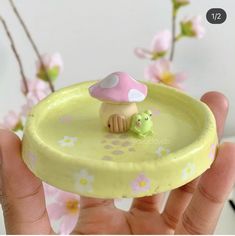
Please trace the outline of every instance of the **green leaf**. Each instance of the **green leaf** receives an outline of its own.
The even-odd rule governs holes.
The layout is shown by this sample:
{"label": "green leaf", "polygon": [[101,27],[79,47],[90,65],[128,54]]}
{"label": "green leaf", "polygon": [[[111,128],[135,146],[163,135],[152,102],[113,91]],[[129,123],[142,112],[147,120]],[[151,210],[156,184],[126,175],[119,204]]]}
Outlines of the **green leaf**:
{"label": "green leaf", "polygon": [[186,21],[188,22],[181,22],[181,35],[184,36],[193,37],[195,36],[195,32],[193,30],[192,22],[190,21]]}
{"label": "green leaf", "polygon": [[15,126],[16,127],[11,130],[15,132],[19,131],[23,131],[24,127],[22,123],[22,121],[19,121],[17,125]]}
{"label": "green leaf", "polygon": [[47,75],[45,71],[46,70],[41,69],[37,74],[37,77],[45,81],[48,81],[48,75],[51,81],[55,81],[58,78],[59,74],[59,67],[56,66],[48,70],[47,71]]}
{"label": "green leaf", "polygon": [[154,60],[158,60],[160,58],[164,57],[166,55],[166,51],[161,52],[155,53],[153,54],[151,59]]}
{"label": "green leaf", "polygon": [[180,7],[186,6],[190,4],[190,2],[186,0],[187,1],[182,1],[172,0],[173,5],[176,12]]}

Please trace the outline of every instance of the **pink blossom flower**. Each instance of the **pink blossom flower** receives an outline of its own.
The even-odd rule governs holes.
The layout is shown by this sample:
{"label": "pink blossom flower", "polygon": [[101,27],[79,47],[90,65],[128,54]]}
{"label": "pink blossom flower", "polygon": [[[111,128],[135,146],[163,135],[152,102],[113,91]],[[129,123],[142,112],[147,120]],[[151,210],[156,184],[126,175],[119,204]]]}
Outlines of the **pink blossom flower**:
{"label": "pink blossom flower", "polygon": [[26,94],[26,104],[24,104],[21,108],[21,113],[23,116],[27,116],[28,113],[32,108],[35,105],[41,100],[48,96],[50,93],[50,91],[48,83],[43,81],[39,79],[35,79],[33,80],[27,80],[28,90],[29,90],[27,94],[26,93],[24,85],[23,81],[22,83],[21,81],[21,91],[25,94]]}
{"label": "pink blossom flower", "polygon": [[40,100],[35,97],[31,95],[27,95],[26,100],[26,102],[23,106],[22,104],[21,111],[21,115],[25,117],[26,117],[33,107],[34,106],[39,102],[39,101]]}
{"label": "pink blossom flower", "polygon": [[[60,54],[59,53],[55,53],[51,55],[49,54],[45,54],[41,57],[43,64],[44,65],[51,80],[53,81],[62,73],[63,69],[63,62]],[[42,65],[40,61],[39,60],[36,64],[37,68],[37,74],[40,79],[44,80],[48,80],[43,69]]]}
{"label": "pink blossom flower", "polygon": [[187,18],[181,22],[181,33],[183,36],[194,37],[199,38],[199,39],[204,37],[205,33],[205,29],[203,25],[202,24],[202,20],[201,16],[196,16],[192,18]]}
{"label": "pink blossom flower", "polygon": [[213,160],[215,156],[217,147],[216,144],[212,144],[210,149],[209,158]]}
{"label": "pink blossom flower", "polygon": [[69,234],[74,228],[78,219],[79,213],[79,203],[80,199],[78,195],[62,191],[59,191],[59,192],[55,198],[55,201],[47,205],[47,209],[49,217],[50,220],[53,221],[61,219],[60,225],[59,228],[60,234]]}
{"label": "pink blossom flower", "polygon": [[177,88],[182,89],[182,86],[179,84],[182,82],[186,79],[186,75],[183,73],[176,73],[176,74],[171,71],[171,62],[168,60],[164,59],[160,59],[146,68],[145,73],[146,78],[152,81],[153,82],[159,82],[164,84],[170,86]]}
{"label": "pink blossom flower", "polygon": [[143,48],[135,48],[134,52],[136,56],[142,59],[152,59],[153,56],[151,51]]}
{"label": "pink blossom flower", "polygon": [[50,89],[48,83],[43,81],[39,79],[35,79],[31,80],[27,80],[28,92],[28,94],[26,94],[25,87],[23,81],[21,81],[21,91],[26,95],[32,96],[39,100],[41,100],[46,97],[46,96],[50,94]]}
{"label": "pink blossom flower", "polygon": [[3,128],[15,131],[22,129],[23,129],[21,121],[21,119],[20,115],[13,111],[9,111],[7,115],[3,118],[3,122],[0,126]]}
{"label": "pink blossom flower", "polygon": [[54,197],[60,192],[62,191],[60,190],[55,187],[48,184],[44,182],[43,183],[44,192],[47,198],[48,197]]}
{"label": "pink blossom flower", "polygon": [[149,190],[150,188],[150,181],[143,173],[141,174],[133,181],[131,187],[132,185],[132,188],[133,192],[137,193],[141,192],[145,192]]}
{"label": "pink blossom flower", "polygon": [[165,54],[168,50],[170,48],[172,36],[170,31],[166,30],[165,30],[156,34],[153,39],[151,45],[150,49],[138,48],[135,49],[135,53],[139,58],[143,58],[152,59],[154,60],[165,55]]}
{"label": "pink blossom flower", "polygon": [[151,51],[155,53],[163,53],[167,51],[170,47],[171,43],[171,37],[172,39],[171,32],[167,30],[164,30],[155,35],[155,37],[153,39],[151,46]]}

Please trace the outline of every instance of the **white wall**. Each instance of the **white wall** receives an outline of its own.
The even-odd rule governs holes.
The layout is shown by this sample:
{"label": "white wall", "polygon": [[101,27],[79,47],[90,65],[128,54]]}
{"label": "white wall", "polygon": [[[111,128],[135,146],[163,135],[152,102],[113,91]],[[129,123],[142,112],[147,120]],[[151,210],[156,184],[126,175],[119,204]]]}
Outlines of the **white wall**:
{"label": "white wall", "polygon": [[[42,52],[52,52],[58,50],[63,56],[65,64],[65,70],[63,76],[57,83],[57,88],[81,81],[86,80],[101,78],[107,74],[116,70],[123,70],[129,72],[138,79],[142,79],[145,62],[135,57],[132,49],[137,46],[148,46],[153,35],[159,30],[170,27],[170,0],[101,0],[97,1],[91,0],[51,0],[47,1],[37,0],[17,0],[17,4],[34,36]],[[194,96],[198,97],[208,90],[218,90],[224,92],[230,100],[231,108],[226,130],[226,135],[235,135],[235,95],[234,91],[235,85],[235,32],[234,28],[235,18],[235,1],[229,0],[192,0],[192,4],[182,10],[180,16],[200,14],[204,17],[204,21],[207,31],[206,37],[202,40],[184,40],[177,45],[175,61],[175,70],[182,70],[187,72],[189,78],[186,83],[188,91]],[[0,118],[11,108],[17,108],[23,100],[19,92],[19,76],[17,64],[9,48],[8,42],[1,28],[0,30]],[[24,64],[28,77],[32,78],[34,74],[34,55],[20,26],[10,8],[7,0],[0,0],[0,12],[6,19],[12,31],[21,55],[24,60]],[[212,7],[222,7],[227,11],[228,17],[226,23],[219,25],[212,25],[206,22],[205,17],[207,10]]]}

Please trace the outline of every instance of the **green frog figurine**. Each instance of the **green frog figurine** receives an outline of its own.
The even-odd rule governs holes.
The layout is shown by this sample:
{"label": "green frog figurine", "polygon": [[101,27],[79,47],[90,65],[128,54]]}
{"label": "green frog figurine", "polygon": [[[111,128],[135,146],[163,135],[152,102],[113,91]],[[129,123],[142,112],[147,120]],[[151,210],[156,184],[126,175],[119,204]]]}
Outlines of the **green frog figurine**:
{"label": "green frog figurine", "polygon": [[152,113],[150,110],[149,110],[133,115],[131,121],[130,130],[138,135],[138,137],[143,138],[147,136],[148,135],[153,134],[153,130]]}

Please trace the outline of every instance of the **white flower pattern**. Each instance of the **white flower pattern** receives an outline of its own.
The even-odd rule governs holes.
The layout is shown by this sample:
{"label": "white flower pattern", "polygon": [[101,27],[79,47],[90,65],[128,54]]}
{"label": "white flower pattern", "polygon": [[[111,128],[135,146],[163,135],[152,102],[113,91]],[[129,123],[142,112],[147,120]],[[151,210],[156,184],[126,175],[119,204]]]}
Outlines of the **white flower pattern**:
{"label": "white flower pattern", "polygon": [[188,163],[185,167],[182,172],[182,180],[186,180],[190,178],[195,174],[196,168],[196,167],[194,163]]}
{"label": "white flower pattern", "polygon": [[93,190],[93,188],[94,176],[90,175],[87,170],[83,169],[76,175],[76,186],[79,192],[83,192],[81,193],[88,192],[92,192]]}
{"label": "white flower pattern", "polygon": [[169,148],[165,148],[162,146],[161,146],[156,150],[156,154],[158,157],[162,157],[168,155],[170,153],[170,149]]}
{"label": "white flower pattern", "polygon": [[78,139],[75,137],[64,136],[63,139],[59,140],[58,143],[61,147],[73,147],[76,143]]}

